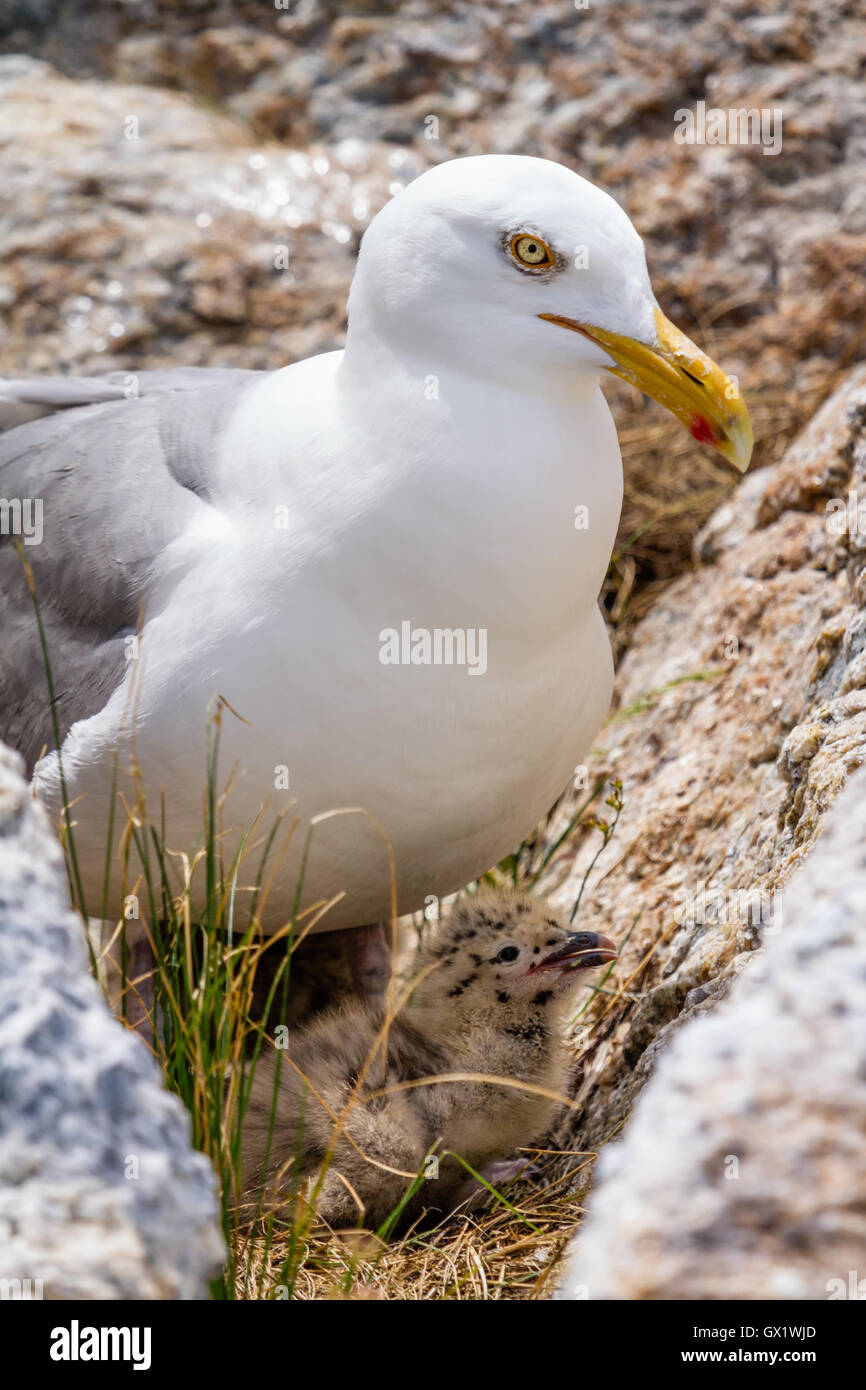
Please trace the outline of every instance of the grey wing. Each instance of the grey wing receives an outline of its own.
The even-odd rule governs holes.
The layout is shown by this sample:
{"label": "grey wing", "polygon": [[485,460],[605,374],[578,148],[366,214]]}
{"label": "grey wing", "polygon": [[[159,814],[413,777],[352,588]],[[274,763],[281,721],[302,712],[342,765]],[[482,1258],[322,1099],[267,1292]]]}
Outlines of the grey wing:
{"label": "grey wing", "polygon": [[127,636],[136,630],[149,579],[163,550],[209,505],[209,470],[218,433],[242,394],[260,373],[228,370],[184,369],[137,375],[138,395],[127,396],[123,373],[100,379],[48,379],[14,383],[0,380],[0,402],[38,408],[41,416],[0,433],[0,737],[23,754],[29,766],[55,742],[45,664],[26,568],[31,571],[51,665],[61,740],[73,723],[100,710],[124,676]]}
{"label": "grey wing", "polygon": [[0,378],[0,432],[60,411],[95,404],[105,404],[142,396],[163,395],[181,391],[200,390],[209,385],[231,386],[241,380],[259,376],[258,372],[229,368],[182,367],[142,372],[113,372],[97,377],[74,377]]}

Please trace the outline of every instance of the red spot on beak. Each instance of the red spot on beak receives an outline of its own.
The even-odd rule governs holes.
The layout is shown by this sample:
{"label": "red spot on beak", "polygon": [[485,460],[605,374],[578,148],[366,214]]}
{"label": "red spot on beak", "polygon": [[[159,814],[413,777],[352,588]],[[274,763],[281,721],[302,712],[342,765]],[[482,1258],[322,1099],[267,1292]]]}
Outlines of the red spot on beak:
{"label": "red spot on beak", "polygon": [[693,438],[699,442],[709,444],[714,444],[717,440],[710,423],[702,417],[694,417],[690,426],[690,432]]}

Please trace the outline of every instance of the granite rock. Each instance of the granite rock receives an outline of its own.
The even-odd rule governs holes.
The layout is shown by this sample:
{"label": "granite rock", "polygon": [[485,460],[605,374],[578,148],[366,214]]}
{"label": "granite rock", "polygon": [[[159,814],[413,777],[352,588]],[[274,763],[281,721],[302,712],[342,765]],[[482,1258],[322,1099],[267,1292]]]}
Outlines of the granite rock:
{"label": "granite rock", "polygon": [[620,1142],[607,1145],[597,1166],[595,1187],[561,1285],[560,1297],[600,1299],[841,1299],[866,1297],[866,876],[866,772],[860,770],[838,798],[815,849],[782,896],[782,928],[751,961],[716,1014],[687,1022],[660,1060]]}
{"label": "granite rock", "polygon": [[219,1273],[223,1257],[214,1174],[206,1158],[191,1148],[189,1119],[180,1100],[166,1092],[157,1064],[141,1041],[111,1016],[89,968],[83,925],[72,912],[59,847],[23,779],[19,757],[0,746],[0,1281],[18,1281],[45,1299],[194,1299],[207,1297],[208,1281]]}
{"label": "granite rock", "polygon": [[[623,1123],[665,1043],[710,992],[719,999],[756,948],[782,928],[781,890],[818,841],[827,811],[850,775],[866,759],[866,622],[866,551],[850,496],[866,499],[866,367],[855,368],[778,465],[752,473],[696,539],[696,568],[673,583],[641,624],[617,674],[613,711],[583,774],[591,786],[598,776],[620,777],[624,806],[616,830],[593,868],[581,901],[579,921],[624,943],[609,995],[598,996],[581,1020],[582,1074],[577,1093],[578,1109],[559,1137],[581,1149],[594,1149]],[[600,843],[597,830],[588,828],[575,833],[554,856],[538,887],[563,905],[571,906]],[[552,845],[582,792],[569,797],[545,830]]]}

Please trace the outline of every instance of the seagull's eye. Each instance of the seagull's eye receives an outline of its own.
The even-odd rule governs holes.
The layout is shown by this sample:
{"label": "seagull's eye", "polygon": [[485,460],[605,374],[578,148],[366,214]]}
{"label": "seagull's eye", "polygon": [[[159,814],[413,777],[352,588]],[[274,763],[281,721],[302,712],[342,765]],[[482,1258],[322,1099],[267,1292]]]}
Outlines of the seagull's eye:
{"label": "seagull's eye", "polygon": [[511,238],[510,245],[512,257],[521,265],[534,270],[547,269],[554,265],[554,256],[550,248],[541,238],[529,233],[520,233]]}
{"label": "seagull's eye", "polygon": [[517,959],[520,953],[518,948],[513,945],[507,945],[502,947],[494,959],[496,963],[507,963],[512,962]]}

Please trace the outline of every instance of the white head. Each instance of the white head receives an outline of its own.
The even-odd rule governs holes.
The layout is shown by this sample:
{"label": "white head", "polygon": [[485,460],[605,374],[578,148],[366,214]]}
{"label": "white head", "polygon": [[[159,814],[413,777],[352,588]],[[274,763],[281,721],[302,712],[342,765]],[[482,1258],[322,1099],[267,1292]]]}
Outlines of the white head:
{"label": "white head", "polygon": [[643,243],[625,213],[610,196],[559,163],[532,157],[496,155],[451,160],[426,172],[381,209],[365,233],[349,302],[350,331],[347,352],[352,352],[353,331],[372,332],[405,360],[446,361],[473,376],[504,379],[529,392],[572,378],[576,370],[597,375],[606,368],[626,378],[671,409],[697,437],[712,444],[741,467],[747,466],[752,441],[745,406],[723,372],[664,317],[657,305],[649,279]]}

